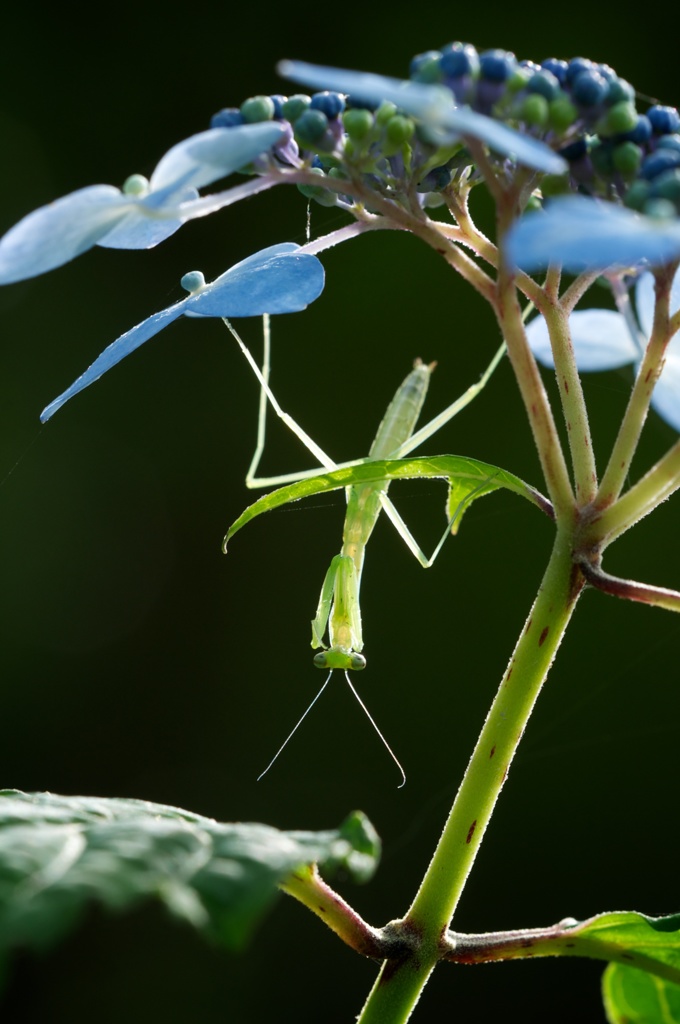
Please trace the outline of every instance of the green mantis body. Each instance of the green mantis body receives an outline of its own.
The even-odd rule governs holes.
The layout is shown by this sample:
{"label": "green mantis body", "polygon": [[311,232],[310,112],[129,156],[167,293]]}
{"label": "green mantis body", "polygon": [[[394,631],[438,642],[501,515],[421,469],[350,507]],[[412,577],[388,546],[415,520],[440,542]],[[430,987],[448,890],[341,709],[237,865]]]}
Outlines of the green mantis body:
{"label": "green mantis body", "polygon": [[[363,647],[359,592],[366,546],[382,509],[389,484],[387,480],[347,488],[347,510],[344,523],[342,550],[332,561],[325,578],[316,615],[312,623],[312,648],[326,647],[323,637],[328,626],[329,647],[315,656],[314,663],[319,668],[350,670],[364,669],[366,662],[361,652]],[[413,369],[397,391],[386,412],[369,452],[369,459],[383,459],[400,450],[412,435],[426,395],[433,364],[427,366],[417,359]]]}
{"label": "green mantis body", "polygon": [[[336,669],[343,671],[347,683],[401,772],[403,785],[406,777],[401,766],[350,680],[348,672],[365,668],[359,594],[366,545],[381,511],[385,511],[412,553],[424,568],[432,565],[450,532],[458,510],[448,524],[431,558],[424,555],[388,495],[389,480],[377,480],[346,488],[347,503],[341,552],[333,558],[323,584],[316,614],[312,622],[312,648],[321,649],[314,657],[316,667],[329,670],[326,681],[259,778],[269,770],[325,689]],[[427,391],[434,363],[427,365],[418,360],[395,394],[384,416],[369,452],[368,460],[400,459],[419,446],[459,412],[483,389],[505,352],[503,343],[478,382],[418,431],[414,431]],[[262,370],[230,323],[226,322],[261,384],[257,447],[246,477],[247,487],[262,487],[290,483],[315,475],[317,470],[258,479],[256,472],[263,451],[267,402],[325,468],[332,471],[340,468],[279,405],[269,386],[270,358],[269,320],[264,317],[264,356]],[[328,644],[323,640],[328,628]]]}

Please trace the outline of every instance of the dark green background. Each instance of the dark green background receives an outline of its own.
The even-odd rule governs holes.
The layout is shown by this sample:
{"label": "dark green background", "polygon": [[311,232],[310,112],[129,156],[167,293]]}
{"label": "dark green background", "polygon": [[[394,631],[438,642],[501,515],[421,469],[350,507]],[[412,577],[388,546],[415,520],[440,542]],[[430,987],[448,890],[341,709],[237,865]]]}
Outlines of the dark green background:
{"label": "dark green background", "polygon": [[[335,684],[268,778],[254,782],[322,679],[311,663],[309,625],[328,560],[339,548],[343,503],[313,501],[256,522],[220,554],[225,529],[252,498],[242,484],[254,442],[257,386],[220,323],[179,321],[39,429],[38,412],[126,328],[180,298],[179,277],[197,267],[210,279],[265,244],[304,240],[305,202],[294,190],[279,190],[187,227],[154,252],[94,251],[53,274],[0,291],[0,513],[2,720],[0,783],[22,789],[137,797],[178,805],[224,820],[260,820],[286,828],[330,828],[357,806],[368,813],[386,842],[383,866],[369,888],[341,890],[376,925],[406,911],[548,558],[552,529],[539,513],[511,496],[495,496],[476,507],[430,573],[422,573],[388,523],[380,523],[368,551],[362,598],[368,668],[358,683],[407,771],[408,785],[398,792],[396,771],[343,687]],[[514,49],[520,57],[587,55],[610,63],[643,92],[677,102],[676,37],[662,30],[662,11],[625,32],[605,6],[572,16],[538,7],[529,18],[504,5],[400,4],[315,9],[266,4],[182,10],[151,5],[77,19],[62,7],[16,8],[5,15],[0,120],[2,136],[0,231],[36,206],[91,182],[121,183],[132,171],[147,172],[174,142],[205,128],[213,111],[258,92],[281,91],[274,64],[285,56],[403,75],[412,54],[457,38]],[[679,620],[590,592],[583,599],[518,756],[460,908],[457,925],[468,931],[538,925],[608,909],[635,909],[654,914],[678,910],[676,800]],[[353,1021],[376,972],[290,900],[279,904],[241,959],[213,949],[154,909],[117,920],[94,912],[82,930],[47,958],[19,957],[1,1018],[10,1022],[261,1022],[293,1016],[301,1024]],[[274,322],[274,386],[283,404],[337,460],[364,454],[388,399],[416,356],[439,360],[427,409],[434,413],[477,378],[500,342],[492,316],[418,241],[391,233],[359,240],[325,255],[327,291],[306,313]],[[476,969],[441,968],[425,992],[415,1020],[600,1020],[598,963],[545,961]],[[501,366],[485,395],[428,445],[428,451],[476,455],[540,484],[536,459],[507,364]],[[676,506],[668,504],[610,551],[609,570],[670,586],[679,585]],[[630,390],[623,372],[585,380],[601,464]],[[443,527],[441,484],[394,487],[399,506],[426,547]],[[265,465],[271,474],[309,465],[304,453],[275,425]],[[635,470],[641,472],[676,436],[653,416]],[[343,222],[337,214],[314,208],[311,227],[319,233]],[[243,322],[243,331],[256,347],[259,325]]]}

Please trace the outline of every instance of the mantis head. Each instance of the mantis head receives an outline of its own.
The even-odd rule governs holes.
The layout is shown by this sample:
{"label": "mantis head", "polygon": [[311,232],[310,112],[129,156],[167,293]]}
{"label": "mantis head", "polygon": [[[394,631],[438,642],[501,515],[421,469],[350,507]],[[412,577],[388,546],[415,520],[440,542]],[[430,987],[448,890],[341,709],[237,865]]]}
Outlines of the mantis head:
{"label": "mantis head", "polygon": [[338,647],[331,647],[330,649],[321,651],[315,655],[313,660],[316,667],[322,669],[339,669],[344,671],[349,670],[363,670],[366,666],[366,660],[361,654]]}

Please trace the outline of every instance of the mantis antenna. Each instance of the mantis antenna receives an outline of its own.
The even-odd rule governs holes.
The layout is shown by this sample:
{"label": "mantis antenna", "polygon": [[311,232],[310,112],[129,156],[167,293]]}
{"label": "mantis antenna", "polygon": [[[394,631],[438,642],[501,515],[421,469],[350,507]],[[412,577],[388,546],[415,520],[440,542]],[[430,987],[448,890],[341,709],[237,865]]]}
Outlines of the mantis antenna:
{"label": "mantis antenna", "polygon": [[[348,686],[369,720],[381,741],[399,770],[402,780],[398,788],[402,788],[406,782],[406,776],[401,765],[393,751],[350,679],[346,670],[344,676]],[[259,782],[273,765],[327,687],[333,674],[333,669],[331,669],[326,679],[316,695],[267,766],[257,778]]]}

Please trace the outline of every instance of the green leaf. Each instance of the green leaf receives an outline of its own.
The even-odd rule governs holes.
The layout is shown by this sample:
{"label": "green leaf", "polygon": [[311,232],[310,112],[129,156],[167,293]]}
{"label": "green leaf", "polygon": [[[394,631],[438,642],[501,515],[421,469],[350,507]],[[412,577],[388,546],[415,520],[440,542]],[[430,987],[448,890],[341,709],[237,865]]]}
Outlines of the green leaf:
{"label": "green leaf", "polygon": [[354,812],[338,830],[321,832],[283,832],[262,824],[225,824],[172,807],[135,800],[29,794],[10,790],[0,791],[0,974],[3,958],[12,946],[43,948],[53,943],[75,924],[89,903],[96,901],[113,910],[122,910],[151,897],[206,935],[232,949],[241,948],[276,895],[278,885],[295,870],[312,863],[345,870],[363,882],[376,868],[380,843],[371,825],[360,812]]}
{"label": "green leaf", "polygon": [[261,514],[305,497],[351,486],[376,485],[399,479],[425,479],[440,478],[449,481],[450,494],[446,510],[450,519],[458,511],[456,527],[464,508],[472,500],[501,488],[507,489],[527,499],[552,517],[552,507],[549,501],[535,489],[507,471],[483,462],[462,456],[447,455],[442,456],[386,460],[368,460],[346,465],[330,472],[323,472],[277,489],[264,496],[247,508],[229,529],[223,543],[224,552],[230,540],[243,526]]}
{"label": "green leaf", "polygon": [[613,963],[606,968],[603,977],[603,998],[607,1019],[612,1024],[680,1024],[680,986],[642,970]]}

